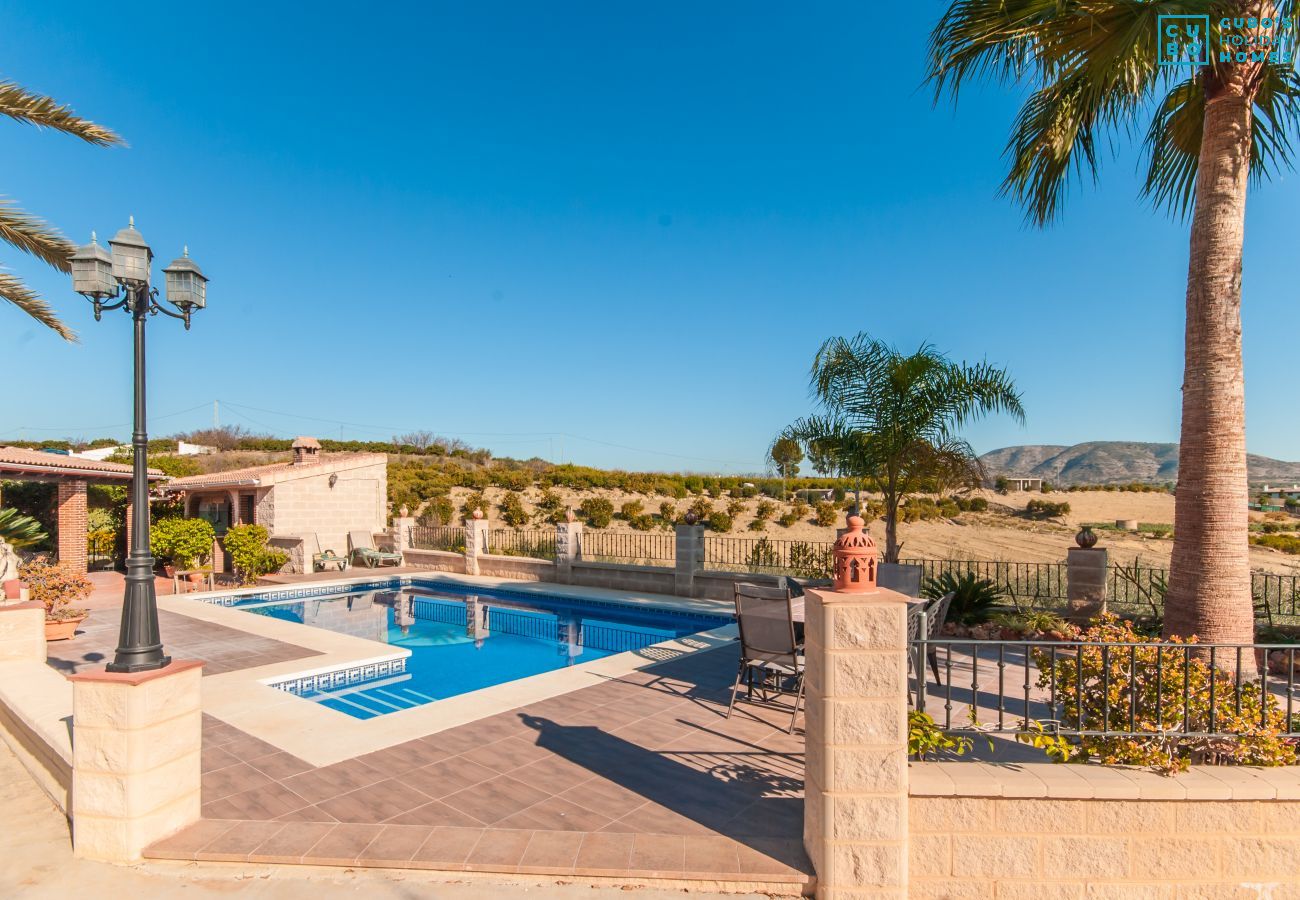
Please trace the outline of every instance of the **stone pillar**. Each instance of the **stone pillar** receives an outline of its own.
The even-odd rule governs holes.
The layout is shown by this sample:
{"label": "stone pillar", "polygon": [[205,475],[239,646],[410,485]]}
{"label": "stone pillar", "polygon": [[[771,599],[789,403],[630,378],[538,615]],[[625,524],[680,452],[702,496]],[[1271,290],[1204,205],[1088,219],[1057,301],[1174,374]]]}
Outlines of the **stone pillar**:
{"label": "stone pillar", "polygon": [[560,523],[556,525],[556,571],[558,582],[562,584],[572,584],[572,563],[576,560],[581,559],[581,548],[583,524],[575,520]]}
{"label": "stone pillar", "polygon": [[410,516],[407,507],[402,507],[398,515],[394,517],[392,524],[389,529],[390,538],[393,544],[393,551],[401,553],[412,547],[411,540],[411,531],[415,524],[415,518]]}
{"label": "stone pillar", "polygon": [[145,847],[176,832],[200,819],[201,746],[200,661],[174,661],[162,669],[140,673],[109,673],[102,670],[68,676],[73,685],[73,763],[72,814],[74,853],[80,857],[119,863],[138,862]]}
{"label": "stone pillar", "polygon": [[874,592],[853,594],[816,590],[806,593],[806,753],[804,843],[817,875],[817,898],[833,900],[871,896],[904,898],[907,894],[908,833],[906,611],[908,597],[885,588]]}
{"label": "stone pillar", "polygon": [[45,612],[43,603],[35,601],[17,603],[0,604],[0,662],[35,662],[44,664],[47,658],[47,651],[44,633]]}
{"label": "stone pillar", "polygon": [[1067,596],[1070,621],[1082,624],[1106,611],[1109,573],[1108,550],[1099,547],[1087,548],[1073,547],[1067,553]]}
{"label": "stone pillar", "polygon": [[675,564],[674,595],[685,597],[693,597],[695,573],[703,568],[704,558],[704,527],[698,524],[692,525],[679,522],[675,527]]}
{"label": "stone pillar", "polygon": [[476,510],[477,516],[465,519],[465,568],[466,574],[479,575],[479,556],[488,551],[488,540],[489,522]]}
{"label": "stone pillar", "polygon": [[57,486],[57,549],[59,561],[67,564],[80,573],[87,573],[87,543],[88,529],[87,506],[87,484],[83,481],[60,481]]}

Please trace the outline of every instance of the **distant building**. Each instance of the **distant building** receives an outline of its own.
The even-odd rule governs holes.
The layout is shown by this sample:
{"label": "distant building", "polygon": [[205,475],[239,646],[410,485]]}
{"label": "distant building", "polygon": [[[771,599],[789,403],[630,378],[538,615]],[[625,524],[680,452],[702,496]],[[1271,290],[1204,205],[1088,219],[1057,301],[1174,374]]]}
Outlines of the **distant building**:
{"label": "distant building", "polygon": [[216,453],[218,448],[211,446],[190,443],[183,441],[178,441],[178,445],[177,454],[182,456],[197,455],[206,455]]}
{"label": "distant building", "polygon": [[[293,442],[293,461],[173,479],[162,488],[168,493],[180,495],[185,516],[203,518],[212,523],[218,537],[218,551],[228,527],[238,524],[259,524],[266,527],[275,545],[290,552],[290,565],[298,571],[308,571],[318,536],[321,550],[332,549],[342,556],[349,551],[347,536],[350,531],[365,531],[372,534],[384,530],[387,517],[387,456],[381,453],[343,453],[324,455],[316,438],[300,437]],[[218,553],[213,566],[219,571],[229,570],[223,551]]]}
{"label": "distant building", "polygon": [[130,453],[132,449],[130,445],[124,444],[79,451],[69,454],[78,458],[96,461],[103,461],[115,454],[121,452]]}
{"label": "distant building", "polygon": [[1275,487],[1266,484],[1261,488],[1252,492],[1252,503],[1259,502],[1260,508],[1264,510],[1281,510],[1285,508],[1288,500],[1293,501],[1300,500],[1300,485],[1294,484],[1288,487]]}
{"label": "distant building", "polygon": [[[1007,490],[1012,491],[1032,491],[1041,492],[1044,479],[1037,477],[1005,476],[1000,476],[1000,479],[1005,482]],[[997,485],[998,479],[996,479],[988,486],[990,487]]]}

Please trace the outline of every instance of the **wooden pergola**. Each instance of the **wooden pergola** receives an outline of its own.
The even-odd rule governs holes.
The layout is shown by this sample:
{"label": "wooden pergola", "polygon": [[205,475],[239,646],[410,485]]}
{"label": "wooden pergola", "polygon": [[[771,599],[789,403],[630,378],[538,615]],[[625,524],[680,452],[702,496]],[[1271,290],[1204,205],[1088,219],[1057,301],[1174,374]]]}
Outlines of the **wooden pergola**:
{"label": "wooden pergola", "polygon": [[[88,510],[87,505],[87,488],[88,484],[130,485],[132,478],[131,466],[23,448],[3,447],[0,451],[0,481],[16,481],[50,483],[57,485],[57,558],[84,573],[87,569]],[[128,491],[128,505],[125,518],[128,548],[130,544],[131,509]],[[150,469],[148,475],[151,484],[166,477],[159,470]]]}

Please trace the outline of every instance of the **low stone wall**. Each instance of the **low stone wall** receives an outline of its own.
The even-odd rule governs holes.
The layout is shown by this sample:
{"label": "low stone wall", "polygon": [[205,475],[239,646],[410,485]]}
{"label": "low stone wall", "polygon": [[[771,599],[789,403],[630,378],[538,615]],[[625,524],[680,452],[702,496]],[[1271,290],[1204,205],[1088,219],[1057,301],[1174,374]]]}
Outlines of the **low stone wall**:
{"label": "low stone wall", "polygon": [[618,590],[666,594],[672,594],[674,590],[675,572],[673,568],[642,566],[575,560],[571,567],[571,583],[575,585]]}
{"label": "low stone wall", "polygon": [[405,548],[403,552],[404,558],[404,565],[437,571],[459,574],[465,574],[465,558],[463,554],[443,551]]}
{"label": "low stone wall", "polygon": [[1300,886],[1300,773],[1293,768],[1263,769],[1208,767],[1170,778],[1134,769],[1093,766],[1038,764],[1007,766],[954,762],[910,765],[908,897],[916,898],[1169,897],[1282,897],[1274,888]]}
{"label": "low stone wall", "polygon": [[697,598],[726,601],[731,602],[734,598],[734,586],[739,583],[750,583],[768,586],[776,586],[779,580],[778,576],[761,573],[739,573],[712,571],[703,571],[695,574],[693,596]]}
{"label": "low stone wall", "polygon": [[0,738],[14,753],[41,788],[62,811],[67,812],[71,804],[73,760],[70,727],[73,710],[73,689],[65,677],[46,664],[46,644],[44,636],[44,607],[37,602],[0,605]]}
{"label": "low stone wall", "polygon": [[478,558],[478,574],[488,576],[530,581],[556,581],[555,564],[548,560],[490,554],[479,554]]}
{"label": "low stone wall", "polygon": [[284,535],[270,537],[267,544],[271,547],[285,552],[288,557],[288,561],[285,566],[280,569],[280,573],[296,574],[311,573],[311,555],[307,552],[305,539],[300,536]]}

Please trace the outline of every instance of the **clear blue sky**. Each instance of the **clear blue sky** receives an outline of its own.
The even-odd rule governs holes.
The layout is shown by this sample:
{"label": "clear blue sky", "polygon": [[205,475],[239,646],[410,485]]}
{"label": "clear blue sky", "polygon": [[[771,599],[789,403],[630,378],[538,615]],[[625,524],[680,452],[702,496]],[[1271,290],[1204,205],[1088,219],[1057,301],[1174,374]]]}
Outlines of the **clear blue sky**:
{"label": "clear blue sky", "polygon": [[[992,419],[968,432],[978,451],[1019,443],[1177,439],[1187,228],[1143,207],[1136,197],[1138,156],[1122,144],[1098,186],[1076,190],[1063,223],[1045,232],[1025,228],[1020,211],[998,196],[1004,140],[1019,97],[991,86],[936,109],[922,84],[925,42],[941,4],[896,4],[888,18],[864,4],[691,3],[181,4],[9,4],[0,16],[0,75],[48,93],[123,134],[131,147],[103,151],[60,136],[0,122],[0,189],[77,240],[110,235],[132,214],[163,265],[186,244],[210,277],[209,306],[187,334],[171,319],[151,322],[151,431],[159,435],[210,423],[212,399],[222,400],[222,421],[279,433],[378,439],[420,427],[509,454],[633,468],[756,471],[773,434],[807,409],[807,366],[823,337],[865,329],[908,349],[928,340],[955,357],[1006,364],[1024,392],[1028,426]],[[2,246],[0,258],[46,294],[84,338],[68,346],[9,307],[0,308],[0,351],[8,363],[0,439],[129,433],[130,324],[120,312],[97,324],[65,278]],[[1297,332],[1294,217],[1300,182],[1294,175],[1251,194],[1244,297],[1250,451],[1300,459],[1292,338]]]}

